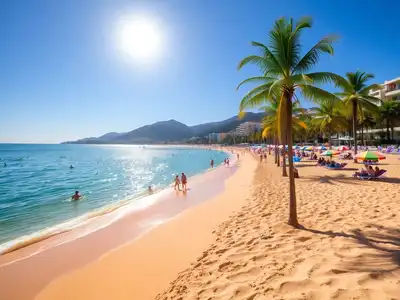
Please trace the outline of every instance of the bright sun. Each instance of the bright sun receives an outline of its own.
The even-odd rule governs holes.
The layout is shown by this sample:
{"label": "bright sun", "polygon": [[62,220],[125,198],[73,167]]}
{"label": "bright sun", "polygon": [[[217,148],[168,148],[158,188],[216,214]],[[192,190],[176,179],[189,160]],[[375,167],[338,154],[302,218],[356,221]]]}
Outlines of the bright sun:
{"label": "bright sun", "polygon": [[122,22],[119,31],[119,43],[122,51],[137,60],[144,61],[152,60],[160,54],[162,44],[160,31],[155,22],[148,19],[143,18],[141,19],[133,19]]}

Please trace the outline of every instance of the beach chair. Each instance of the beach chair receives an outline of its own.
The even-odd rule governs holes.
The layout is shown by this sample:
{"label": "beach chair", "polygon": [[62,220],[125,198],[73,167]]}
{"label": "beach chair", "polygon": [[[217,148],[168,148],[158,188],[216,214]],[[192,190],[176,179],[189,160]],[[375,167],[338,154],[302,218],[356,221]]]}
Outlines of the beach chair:
{"label": "beach chair", "polygon": [[367,174],[363,175],[357,174],[353,174],[353,177],[355,177],[362,180],[380,180],[386,178],[387,178],[387,174],[386,176],[387,170],[380,170],[380,173],[378,175],[374,176],[369,175]]}
{"label": "beach chair", "polygon": [[339,164],[334,167],[325,166],[325,168],[329,169],[330,170],[343,170],[347,165],[347,163],[343,163]]}

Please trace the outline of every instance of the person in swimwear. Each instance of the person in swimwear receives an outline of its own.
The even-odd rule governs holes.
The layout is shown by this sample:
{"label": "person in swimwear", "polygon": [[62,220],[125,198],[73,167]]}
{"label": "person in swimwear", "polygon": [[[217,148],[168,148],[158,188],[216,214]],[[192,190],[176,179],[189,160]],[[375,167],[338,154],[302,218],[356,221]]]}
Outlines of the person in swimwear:
{"label": "person in swimwear", "polygon": [[176,190],[180,190],[180,180],[178,174],[175,178],[175,182],[174,189]]}
{"label": "person in swimwear", "polygon": [[210,164],[211,168],[215,167],[214,166],[214,161],[215,160],[211,159]]}
{"label": "person in swimwear", "polygon": [[185,191],[187,190],[187,178],[185,174],[183,173],[182,172],[181,177],[182,190]]}
{"label": "person in swimwear", "polygon": [[153,194],[153,190],[151,185],[149,185],[148,188],[148,192],[149,194]]}
{"label": "person in swimwear", "polygon": [[74,201],[80,200],[81,196],[79,195],[79,191],[75,191],[75,194],[70,198]]}

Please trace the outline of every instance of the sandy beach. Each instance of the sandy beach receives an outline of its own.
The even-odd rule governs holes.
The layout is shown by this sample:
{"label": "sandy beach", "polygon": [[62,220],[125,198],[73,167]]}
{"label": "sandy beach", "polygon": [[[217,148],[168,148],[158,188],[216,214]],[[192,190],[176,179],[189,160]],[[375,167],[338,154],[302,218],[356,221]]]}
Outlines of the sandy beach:
{"label": "sandy beach", "polygon": [[[363,181],[352,179],[351,174],[361,166],[350,162],[346,170],[334,171],[318,167],[312,161],[304,161],[297,164],[301,179],[296,179],[299,220],[303,227],[299,230],[286,225],[288,210],[288,179],[281,177],[281,169],[273,165],[273,156],[268,157],[268,163],[260,163],[250,155],[242,156],[238,170],[225,181],[225,189],[213,198],[185,211],[168,222],[157,227],[137,240],[128,243],[82,266],[73,263],[76,258],[67,251],[59,252],[53,260],[64,259],[75,265],[66,272],[56,272],[53,279],[39,290],[32,289],[22,297],[11,297],[7,292],[11,283],[4,268],[0,268],[0,290],[6,299],[38,299],[42,300],[65,299],[217,299],[400,299],[400,213],[398,188],[400,173],[400,160],[394,155],[383,161],[380,167],[388,170],[388,178],[384,181]],[[47,270],[38,265],[36,271],[40,275]]]}

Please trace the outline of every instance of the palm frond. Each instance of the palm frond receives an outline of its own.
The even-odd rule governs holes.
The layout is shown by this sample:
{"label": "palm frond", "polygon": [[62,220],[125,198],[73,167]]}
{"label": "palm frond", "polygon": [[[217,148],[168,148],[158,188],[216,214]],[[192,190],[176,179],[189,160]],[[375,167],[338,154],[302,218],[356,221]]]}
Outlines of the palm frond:
{"label": "palm frond", "polygon": [[268,99],[271,83],[267,83],[262,85],[255,88],[250,91],[243,97],[239,106],[239,111],[242,111],[248,108],[254,108],[261,105],[261,104],[269,102],[267,101],[267,97]]}
{"label": "palm frond", "polygon": [[244,80],[238,85],[236,89],[238,90],[241,86],[247,83],[254,83],[259,82],[268,83],[276,79],[272,77],[260,76],[254,76],[256,77],[251,77]]}
{"label": "palm frond", "polygon": [[264,72],[268,63],[266,58],[258,55],[251,55],[246,57],[240,61],[237,68],[239,70],[246,65],[251,64],[253,64],[257,66]]}
{"label": "palm frond", "polygon": [[365,87],[359,91],[359,94],[365,94],[369,95],[367,94],[372,90],[381,90],[382,88],[382,86],[378,84],[372,84],[370,85]]}
{"label": "palm frond", "polygon": [[303,84],[298,84],[298,86],[303,96],[312,101],[316,103],[320,103],[326,101],[336,102],[341,100],[337,97],[337,96],[329,92],[317,87],[311,85]]}
{"label": "palm frond", "polygon": [[315,44],[299,61],[294,67],[291,74],[295,74],[307,72],[311,69],[317,64],[319,60],[321,55],[325,53],[332,55],[334,51],[332,45],[335,40],[338,38],[334,36],[327,36]]}
{"label": "palm frond", "polygon": [[265,66],[266,68],[265,70],[272,74],[278,74],[282,73],[282,67],[279,63],[279,62],[271,50],[265,45],[261,43],[253,41],[252,45],[261,49],[266,62]]}

